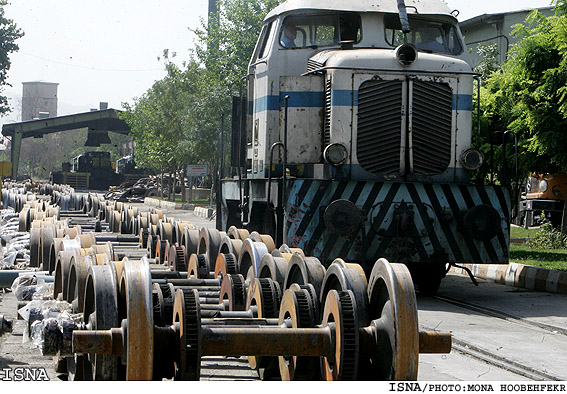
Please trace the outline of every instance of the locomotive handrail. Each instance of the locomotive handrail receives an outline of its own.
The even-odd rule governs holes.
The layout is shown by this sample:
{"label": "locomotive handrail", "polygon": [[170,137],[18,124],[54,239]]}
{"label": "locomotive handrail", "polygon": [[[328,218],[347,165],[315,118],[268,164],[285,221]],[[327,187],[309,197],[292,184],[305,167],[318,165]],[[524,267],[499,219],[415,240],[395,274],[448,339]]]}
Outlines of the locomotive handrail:
{"label": "locomotive handrail", "polygon": [[[464,75],[481,76],[481,74],[475,72],[459,71],[452,71],[443,73],[439,71],[423,70],[416,70],[414,69],[410,70],[401,69],[395,71],[399,73],[410,74],[434,74],[439,76],[444,75],[450,76],[453,75]],[[335,66],[325,66],[307,72],[300,75],[302,76],[306,76],[311,74],[315,74],[327,70],[352,70],[361,71],[384,72],[391,72],[392,70],[376,68],[345,67]],[[378,48],[370,48],[373,49],[380,49]]]}
{"label": "locomotive handrail", "polygon": [[[512,135],[514,139],[514,146],[515,168],[515,181],[513,201],[513,205],[514,209],[512,210],[511,219],[515,219],[517,215],[517,206],[519,195],[519,176],[518,153],[518,139],[516,134],[512,130],[508,130],[503,133],[503,149],[504,171],[504,175],[505,183],[508,184],[507,164],[506,161],[506,154],[507,136]],[[512,182],[509,182],[510,189],[512,187]]]}
{"label": "locomotive handrail", "polygon": [[[277,245],[283,243],[283,198],[287,193],[286,187],[287,153],[287,143],[288,107],[289,95],[284,96],[284,135],[283,142],[276,142],[270,146],[270,157],[268,175],[268,181],[267,204],[268,208],[273,211],[276,211],[277,218],[276,241]],[[276,146],[281,146],[283,150],[282,171],[282,186],[281,191],[278,196],[278,205],[273,209],[270,204],[271,198],[271,184],[272,176],[273,156],[273,152]]]}

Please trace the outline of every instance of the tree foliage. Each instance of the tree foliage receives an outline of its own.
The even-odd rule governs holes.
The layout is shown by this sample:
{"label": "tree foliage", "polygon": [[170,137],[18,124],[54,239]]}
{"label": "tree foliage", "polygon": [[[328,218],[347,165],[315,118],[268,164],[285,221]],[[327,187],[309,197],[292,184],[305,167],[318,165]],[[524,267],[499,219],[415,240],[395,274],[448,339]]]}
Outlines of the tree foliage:
{"label": "tree foliage", "polygon": [[232,96],[238,93],[241,80],[246,74],[248,64],[261,29],[263,19],[269,10],[279,4],[279,0],[219,0],[219,11],[218,18],[193,30],[197,37],[196,48],[192,51],[190,60],[179,67],[172,63],[165,52],[166,77],[155,84],[131,105],[123,104],[125,111],[121,117],[130,125],[136,145],[136,159],[138,163],[158,169],[187,164],[209,164],[210,168],[215,168],[222,114],[226,115],[226,125],[230,116]]}
{"label": "tree foliage", "polygon": [[15,41],[24,35],[23,31],[19,29],[13,21],[13,20],[5,18],[4,6],[8,3],[4,0],[0,0],[0,114],[4,114],[10,111],[7,98],[3,93],[4,87],[9,85],[6,81],[8,72],[11,66],[11,62],[9,56],[11,53],[16,52],[19,48]]}
{"label": "tree foliage", "polygon": [[566,130],[567,122],[567,13],[566,0],[557,0],[555,16],[546,17],[535,11],[529,14],[525,25],[516,25],[513,33],[520,38],[512,49],[509,58],[500,71],[494,72],[486,82],[482,90],[483,103],[482,107],[483,115],[482,123],[484,131],[485,142],[489,140],[489,134],[497,130],[511,130],[518,136],[520,157],[520,166],[524,173],[534,171],[542,173],[567,172],[567,134]]}

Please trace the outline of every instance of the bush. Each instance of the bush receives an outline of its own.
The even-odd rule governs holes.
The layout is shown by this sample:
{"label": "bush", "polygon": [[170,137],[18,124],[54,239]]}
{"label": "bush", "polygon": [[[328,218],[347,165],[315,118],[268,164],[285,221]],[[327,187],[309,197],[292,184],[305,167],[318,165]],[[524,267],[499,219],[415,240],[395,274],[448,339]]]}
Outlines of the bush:
{"label": "bush", "polygon": [[556,249],[567,248],[567,236],[557,229],[553,227],[551,223],[545,219],[540,228],[536,233],[534,237],[528,240],[528,247],[536,249]]}

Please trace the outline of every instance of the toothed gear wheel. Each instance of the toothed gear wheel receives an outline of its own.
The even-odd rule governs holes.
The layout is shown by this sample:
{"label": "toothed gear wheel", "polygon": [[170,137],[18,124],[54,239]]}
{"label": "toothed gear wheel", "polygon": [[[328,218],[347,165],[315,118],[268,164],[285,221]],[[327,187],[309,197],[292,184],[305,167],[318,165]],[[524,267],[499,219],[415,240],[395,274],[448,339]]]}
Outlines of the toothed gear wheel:
{"label": "toothed gear wheel", "polygon": [[197,254],[197,277],[200,279],[204,279],[208,278],[209,274],[209,271],[207,257],[205,254]]}
{"label": "toothed gear wheel", "polygon": [[141,244],[142,248],[147,248],[149,235],[149,231],[147,228],[143,228],[141,231]]}
{"label": "toothed gear wheel", "polygon": [[237,274],[235,275],[230,275],[231,281],[232,281],[233,293],[232,303],[231,310],[236,311],[241,311],[245,309],[246,303],[246,296],[245,281],[242,275]]}
{"label": "toothed gear wheel", "polygon": [[358,371],[358,357],[359,345],[358,324],[356,312],[356,302],[353,292],[349,290],[343,291],[338,291],[333,289],[329,291],[325,300],[325,306],[323,314],[323,326],[335,325],[335,334],[336,338],[335,343],[334,357],[329,358],[323,357],[322,370],[326,380],[356,380]]}
{"label": "toothed gear wheel", "polygon": [[259,283],[261,287],[263,306],[262,304],[263,309],[260,313],[261,313],[263,318],[277,318],[279,315],[279,303],[277,299],[277,295],[271,279],[265,278],[258,278]]}
{"label": "toothed gear wheel", "polygon": [[236,257],[233,253],[226,253],[228,254],[224,254],[224,256],[226,264],[226,274],[238,274],[238,267]]}
{"label": "toothed gear wheel", "polygon": [[177,301],[183,305],[175,305],[182,308],[182,312],[176,309],[176,315],[181,312],[180,324],[182,324],[180,342],[180,352],[179,363],[176,367],[176,371],[175,380],[199,380],[200,376],[200,365],[201,361],[200,342],[201,335],[200,316],[200,312],[197,289],[187,290],[179,289],[176,296],[181,296],[182,300]]}
{"label": "toothed gear wheel", "polygon": [[175,270],[179,272],[186,271],[187,269],[185,261],[185,248],[182,246],[176,246],[175,249]]}
{"label": "toothed gear wheel", "polygon": [[160,298],[161,298],[159,294],[160,291],[158,287],[154,287],[152,291],[153,313],[153,315],[154,325],[158,326],[162,326],[163,324],[163,306],[161,302],[160,303]]}
{"label": "toothed gear wheel", "polygon": [[355,380],[356,376],[357,353],[358,347],[357,328],[355,312],[355,306],[352,298],[350,292],[339,292],[339,301],[341,306],[342,316],[342,333],[341,371],[342,371],[340,379],[343,380]]}
{"label": "toothed gear wheel", "polygon": [[310,301],[310,306],[312,311],[314,324],[316,324],[315,320],[318,318],[319,314],[319,300],[313,285],[309,284],[305,285],[299,285],[300,289],[305,291],[309,297]]}

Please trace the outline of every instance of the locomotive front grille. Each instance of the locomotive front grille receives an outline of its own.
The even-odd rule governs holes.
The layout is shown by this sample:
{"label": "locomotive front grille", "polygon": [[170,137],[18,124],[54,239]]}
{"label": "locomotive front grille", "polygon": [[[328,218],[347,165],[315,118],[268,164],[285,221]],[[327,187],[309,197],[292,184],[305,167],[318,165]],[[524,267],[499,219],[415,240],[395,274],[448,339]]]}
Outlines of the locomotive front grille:
{"label": "locomotive front grille", "polygon": [[[391,81],[368,80],[361,84],[358,93],[358,109],[357,152],[358,162],[365,170],[377,175],[403,174],[401,163],[410,163],[412,173],[425,175],[438,174],[446,170],[450,163],[451,155],[452,107],[452,92],[449,84],[416,80],[406,81],[397,80]],[[403,119],[403,91],[408,90],[408,120]],[[408,158],[401,158],[402,146],[407,146]],[[403,128],[411,128],[411,133]]]}
{"label": "locomotive front grille", "polygon": [[331,98],[332,90],[332,81],[329,77],[326,82],[325,89],[325,102],[324,125],[323,140],[325,148],[330,142],[330,136],[331,114],[332,102]]}
{"label": "locomotive front grille", "polygon": [[412,126],[412,137],[413,173],[427,175],[440,173],[446,170],[450,163],[451,155],[452,104],[452,92],[450,86],[444,83],[413,81],[412,95],[413,95],[411,116]]}
{"label": "locomotive front grille", "polygon": [[400,172],[400,164],[402,105],[402,95],[403,81],[377,81],[371,80],[361,84],[358,94],[358,116],[357,149],[358,162],[366,170],[375,174],[394,174]]}

